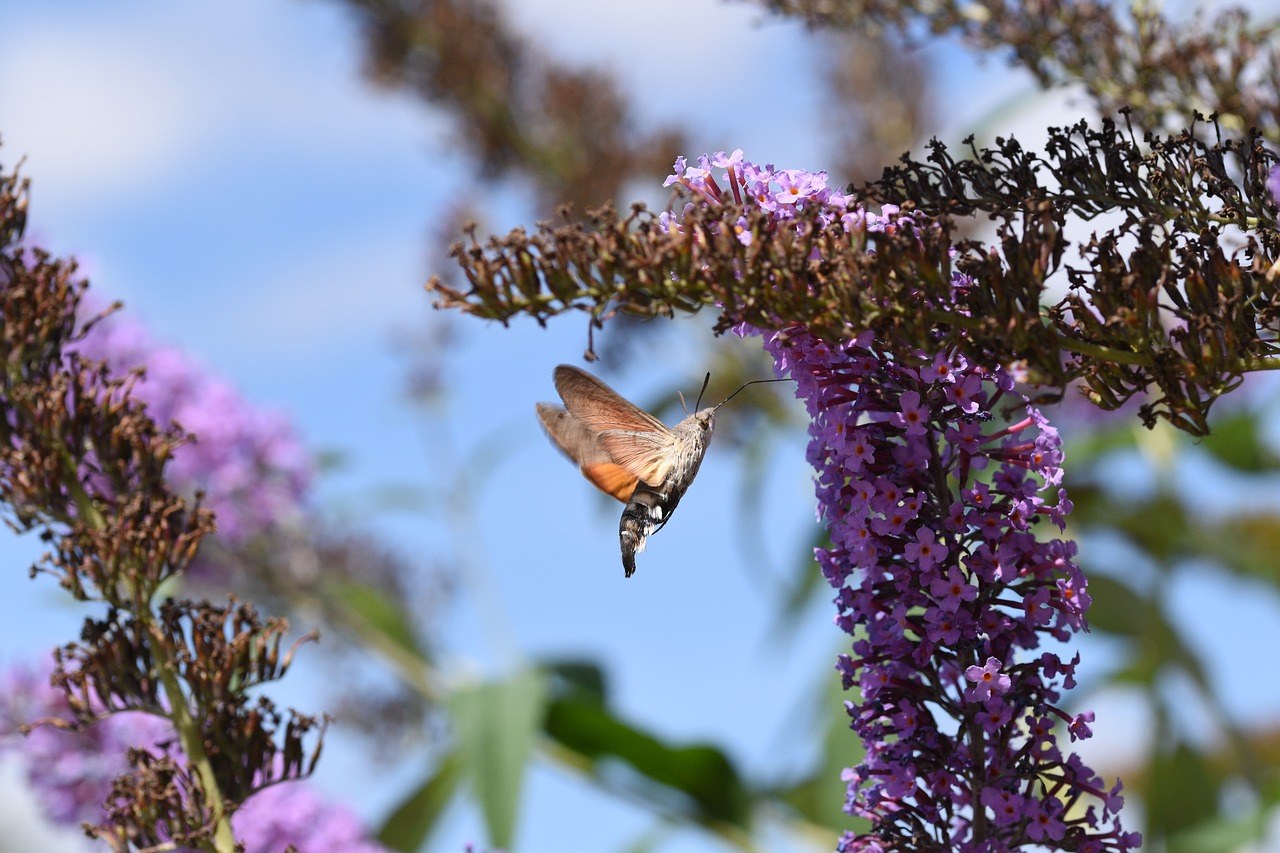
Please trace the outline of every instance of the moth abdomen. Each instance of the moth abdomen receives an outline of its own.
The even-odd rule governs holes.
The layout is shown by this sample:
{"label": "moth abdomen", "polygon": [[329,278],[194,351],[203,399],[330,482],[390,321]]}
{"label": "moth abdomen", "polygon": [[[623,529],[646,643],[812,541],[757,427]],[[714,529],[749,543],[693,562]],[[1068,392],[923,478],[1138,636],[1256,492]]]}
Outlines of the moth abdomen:
{"label": "moth abdomen", "polygon": [[619,534],[622,559],[626,576],[630,577],[635,571],[635,554],[644,550],[647,536],[665,523],[678,502],[681,495],[661,492],[640,482],[624,509],[620,519]]}

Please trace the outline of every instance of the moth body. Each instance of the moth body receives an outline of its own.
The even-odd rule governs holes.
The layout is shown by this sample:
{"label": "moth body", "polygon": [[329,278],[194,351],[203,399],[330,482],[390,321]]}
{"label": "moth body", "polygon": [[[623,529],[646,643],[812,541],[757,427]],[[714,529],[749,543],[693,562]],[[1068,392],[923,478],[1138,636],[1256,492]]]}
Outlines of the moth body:
{"label": "moth body", "polygon": [[714,429],[714,409],[709,408],[689,416],[671,430],[675,440],[676,459],[666,480],[657,487],[639,481],[621,515],[619,533],[623,565],[628,578],[635,570],[635,554],[644,550],[647,536],[665,525],[697,473]]}

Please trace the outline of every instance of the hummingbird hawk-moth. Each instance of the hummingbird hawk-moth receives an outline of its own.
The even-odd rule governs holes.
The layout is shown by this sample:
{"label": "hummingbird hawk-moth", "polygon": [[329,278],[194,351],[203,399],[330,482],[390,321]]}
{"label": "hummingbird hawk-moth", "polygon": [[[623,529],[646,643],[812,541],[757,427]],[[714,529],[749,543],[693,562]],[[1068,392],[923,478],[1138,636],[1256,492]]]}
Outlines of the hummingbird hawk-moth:
{"label": "hummingbird hawk-moth", "polygon": [[625,504],[619,528],[622,561],[627,578],[635,572],[635,554],[643,550],[647,537],[665,525],[697,473],[711,438],[717,406],[696,411],[671,428],[622,397],[590,373],[569,365],[559,365],[554,372],[554,383],[565,407],[538,402],[537,414],[550,437],[594,486]]}
{"label": "hummingbird hawk-moth", "polygon": [[780,379],[748,382],[716,406],[694,411],[672,428],[632,404],[591,374],[570,365],[559,365],[553,372],[554,384],[565,406],[537,403],[537,413],[548,434],[594,486],[625,504],[619,528],[622,561],[627,578],[635,572],[635,554],[643,550],[648,536],[665,525],[698,472],[713,433],[716,410],[748,385]]}

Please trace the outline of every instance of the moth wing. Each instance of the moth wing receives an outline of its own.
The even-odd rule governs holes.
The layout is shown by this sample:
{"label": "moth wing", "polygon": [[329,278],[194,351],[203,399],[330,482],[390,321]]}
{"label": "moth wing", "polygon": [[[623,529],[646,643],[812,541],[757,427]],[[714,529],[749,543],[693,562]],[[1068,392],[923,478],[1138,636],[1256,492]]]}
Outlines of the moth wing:
{"label": "moth wing", "polygon": [[655,432],[670,437],[670,430],[659,420],[628,401],[591,374],[569,365],[559,365],[554,372],[554,382],[567,410],[586,427],[597,434],[608,431],[636,432],[640,433]]}
{"label": "moth wing", "polygon": [[599,440],[598,436],[580,422],[574,415],[562,408],[546,403],[537,403],[537,412],[544,428],[557,446],[578,466],[585,477],[600,490],[623,502],[629,501],[638,481],[636,476],[614,462]]}
{"label": "moth wing", "polygon": [[587,466],[580,466],[580,470],[587,479],[600,490],[624,503],[629,501],[639,481],[636,476],[622,467],[611,462],[603,462]]}
{"label": "moth wing", "polygon": [[675,457],[675,437],[664,428],[664,434],[612,430],[601,433],[599,437],[600,443],[614,462],[648,485],[656,486],[665,481],[672,467],[672,462]]}
{"label": "moth wing", "polygon": [[669,428],[656,418],[628,401],[591,374],[569,365],[559,365],[554,372],[554,381],[569,413],[588,431],[595,434],[598,442],[611,461],[647,484],[656,485],[664,481],[670,470],[676,438]]}

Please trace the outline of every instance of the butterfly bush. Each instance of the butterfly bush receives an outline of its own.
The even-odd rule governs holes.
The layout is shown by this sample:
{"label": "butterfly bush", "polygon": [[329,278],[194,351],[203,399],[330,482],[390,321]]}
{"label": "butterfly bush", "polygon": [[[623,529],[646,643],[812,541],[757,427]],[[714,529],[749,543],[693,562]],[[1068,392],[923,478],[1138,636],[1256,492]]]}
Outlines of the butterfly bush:
{"label": "butterfly bush", "polygon": [[145,373],[132,389],[132,395],[146,404],[152,420],[162,425],[174,420],[196,437],[176,450],[167,474],[180,490],[205,492],[204,505],[216,513],[219,534],[231,543],[242,542],[299,515],[313,476],[309,456],[284,415],[259,408],[244,399],[232,384],[212,374],[184,350],[156,342],[140,321],[114,314],[93,327],[76,348],[82,357],[105,362],[117,376],[137,367],[145,367]]}
{"label": "butterfly bush", "polygon": [[[90,727],[74,731],[59,727],[57,721],[69,726],[73,718],[64,692],[51,686],[48,673],[20,666],[0,676],[0,755],[17,759],[48,821],[67,826],[102,823],[113,780],[127,770],[126,754],[130,748],[177,754],[169,721],[143,712],[114,713]],[[346,808],[329,803],[304,783],[293,782],[265,788],[247,801],[232,817],[232,826],[246,853],[277,853],[292,843],[299,853],[384,853],[385,848],[370,839],[359,818]],[[18,727],[42,720],[23,735]]]}
{"label": "butterfly bush", "polygon": [[[739,333],[761,335],[779,376],[790,375],[811,419],[808,460],[814,467],[818,511],[829,532],[830,546],[815,551],[822,574],[835,591],[836,624],[853,637],[851,650],[836,663],[846,689],[858,687],[860,699],[846,703],[852,729],[864,740],[865,759],[845,772],[847,812],[871,821],[872,832],[841,837],[839,851],[970,851],[986,853],[1024,848],[1122,852],[1140,846],[1141,836],[1122,830],[1120,782],[1110,788],[1060,741],[1090,738],[1093,712],[1069,713],[1060,706],[1063,691],[1072,687],[1079,654],[1068,661],[1040,646],[1048,640],[1063,644],[1086,625],[1087,581],[1074,561],[1075,543],[1036,532],[1050,526],[1061,532],[1072,506],[1063,485],[1061,437],[1016,388],[1014,372],[955,350],[899,352],[893,344],[852,328],[843,340],[821,340],[803,327],[780,322],[776,332],[739,327]],[[779,229],[803,206],[817,205],[821,226],[868,233],[930,225],[889,206],[876,215],[827,186],[827,174],[757,166],[737,152],[700,157],[695,167],[680,158],[666,185],[681,185],[704,204],[732,202],[763,208]],[[661,218],[665,227],[680,230],[681,215],[670,211]],[[954,290],[981,285],[956,274]]]}

